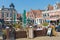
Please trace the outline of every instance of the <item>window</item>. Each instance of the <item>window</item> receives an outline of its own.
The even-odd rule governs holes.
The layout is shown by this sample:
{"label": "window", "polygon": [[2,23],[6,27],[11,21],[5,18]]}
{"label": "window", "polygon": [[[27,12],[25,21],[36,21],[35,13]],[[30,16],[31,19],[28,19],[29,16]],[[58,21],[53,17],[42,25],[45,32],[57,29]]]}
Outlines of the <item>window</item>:
{"label": "window", "polygon": [[9,17],[9,14],[7,12],[7,17]]}
{"label": "window", "polygon": [[38,23],[38,18],[37,21]]}
{"label": "window", "polygon": [[43,17],[46,17],[46,14],[43,14]]}
{"label": "window", "polygon": [[48,12],[47,15],[48,16],[49,16]]}
{"label": "window", "polygon": [[36,20],[34,22],[36,25]]}
{"label": "window", "polygon": [[43,14],[43,17],[48,17],[49,15],[50,14],[47,13]]}
{"label": "window", "polygon": [[4,12],[2,12],[2,17],[4,17]]}
{"label": "window", "polygon": [[42,23],[42,19],[39,19],[39,22]]}
{"label": "window", "polygon": [[39,23],[41,21],[39,18]]}
{"label": "window", "polygon": [[12,17],[12,13],[10,13],[10,17]]}

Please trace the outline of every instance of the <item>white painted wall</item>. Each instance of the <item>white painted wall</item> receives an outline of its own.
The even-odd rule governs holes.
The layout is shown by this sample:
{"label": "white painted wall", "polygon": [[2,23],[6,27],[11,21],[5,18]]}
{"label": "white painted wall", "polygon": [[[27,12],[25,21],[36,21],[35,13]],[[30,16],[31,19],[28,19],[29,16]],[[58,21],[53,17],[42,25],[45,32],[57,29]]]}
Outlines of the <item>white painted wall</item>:
{"label": "white painted wall", "polygon": [[34,20],[34,24],[40,25],[39,24],[43,23],[43,20],[39,18],[37,18]]}

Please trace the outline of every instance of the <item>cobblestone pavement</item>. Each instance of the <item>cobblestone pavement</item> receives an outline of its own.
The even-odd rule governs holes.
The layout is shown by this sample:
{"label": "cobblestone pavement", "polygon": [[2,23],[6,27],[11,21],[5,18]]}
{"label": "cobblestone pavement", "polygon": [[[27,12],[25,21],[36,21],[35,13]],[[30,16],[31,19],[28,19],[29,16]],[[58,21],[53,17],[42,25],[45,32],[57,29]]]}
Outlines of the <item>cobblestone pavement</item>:
{"label": "cobblestone pavement", "polygon": [[0,36],[0,40],[2,40],[2,36]]}
{"label": "cobblestone pavement", "polygon": [[37,37],[32,39],[24,38],[20,38],[15,40],[60,40],[60,32],[57,32],[57,36],[53,36],[51,37],[47,36]]}
{"label": "cobblestone pavement", "polygon": [[[20,38],[15,40],[60,40],[60,32],[57,32],[57,36],[48,37],[50,36],[44,36],[36,37],[32,39],[26,38]],[[1,36],[0,39],[1,40],[2,40]]]}
{"label": "cobblestone pavement", "polygon": [[2,33],[0,29],[0,40],[2,40]]}

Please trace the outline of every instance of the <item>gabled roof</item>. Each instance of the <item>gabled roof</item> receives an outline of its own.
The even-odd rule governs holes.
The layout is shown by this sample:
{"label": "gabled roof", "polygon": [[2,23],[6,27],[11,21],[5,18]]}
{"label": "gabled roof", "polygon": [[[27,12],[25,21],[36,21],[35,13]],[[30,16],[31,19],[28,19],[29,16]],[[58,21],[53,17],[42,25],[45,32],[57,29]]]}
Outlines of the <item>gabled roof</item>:
{"label": "gabled roof", "polygon": [[43,15],[40,14],[42,14],[42,10],[30,10],[33,12],[34,16],[34,17],[39,18]]}
{"label": "gabled roof", "polygon": [[43,15],[40,14],[42,14],[42,10],[30,10],[30,12],[27,12],[26,15],[28,18],[30,14],[33,15],[34,18],[39,18]]}

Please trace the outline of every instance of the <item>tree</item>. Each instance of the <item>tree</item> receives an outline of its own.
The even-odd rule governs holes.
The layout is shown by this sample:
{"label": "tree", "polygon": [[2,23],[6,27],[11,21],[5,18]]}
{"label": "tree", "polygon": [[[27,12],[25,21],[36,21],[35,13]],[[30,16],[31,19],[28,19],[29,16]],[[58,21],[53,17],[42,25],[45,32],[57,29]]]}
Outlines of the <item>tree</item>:
{"label": "tree", "polygon": [[41,25],[46,26],[50,25],[48,24],[50,23],[45,22]]}

